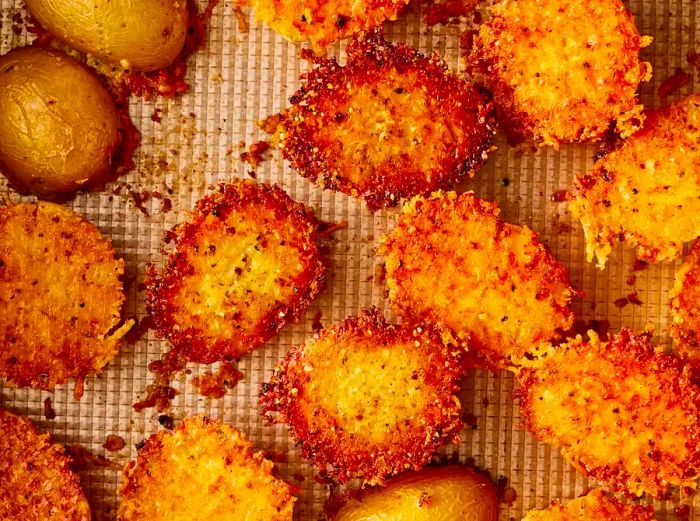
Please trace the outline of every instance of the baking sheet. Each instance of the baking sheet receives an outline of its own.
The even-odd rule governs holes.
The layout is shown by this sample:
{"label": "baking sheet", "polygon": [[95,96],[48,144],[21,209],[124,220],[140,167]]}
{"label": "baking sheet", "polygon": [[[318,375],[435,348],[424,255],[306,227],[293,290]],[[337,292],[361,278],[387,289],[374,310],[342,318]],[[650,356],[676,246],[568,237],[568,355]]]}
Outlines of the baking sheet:
{"label": "baking sheet", "polygon": [[[126,314],[144,317],[142,282],[147,261],[160,262],[163,232],[175,224],[212,183],[248,176],[252,168],[240,161],[241,143],[251,144],[264,137],[255,122],[282,109],[299,84],[298,76],[308,65],[298,58],[298,48],[248,19],[249,31],[243,33],[229,1],[217,5],[207,35],[206,48],[191,58],[187,78],[193,89],[180,99],[148,101],[133,99],[129,110],[143,136],[136,158],[137,168],[101,193],[79,194],[69,205],[84,214],[112,239],[119,255],[124,256],[128,281]],[[321,220],[348,222],[347,228],[333,234],[329,286],[298,323],[289,325],[264,347],[241,359],[238,367],[246,377],[221,400],[200,398],[190,379],[212,368],[190,364],[192,375],[180,375],[175,385],[180,391],[170,412],[177,420],[200,411],[231,423],[252,438],[258,448],[277,455],[279,473],[300,489],[296,520],[316,519],[327,496],[328,486],[313,480],[313,471],[287,436],[285,426],[263,426],[256,404],[257,391],[290,346],[312,334],[314,318],[320,311],[322,324],[329,326],[373,303],[389,312],[384,287],[375,280],[381,260],[375,253],[380,236],[390,228],[395,211],[368,212],[358,201],[319,188],[297,175],[277,156],[254,169],[258,179],[279,183],[292,197],[313,207]],[[634,257],[630,249],[617,248],[603,273],[585,261],[582,230],[552,196],[568,188],[574,175],[591,168],[594,146],[562,146],[560,151],[509,148],[502,139],[485,168],[463,187],[500,203],[503,219],[533,227],[570,271],[573,284],[587,295],[573,305],[578,319],[608,321],[612,333],[624,325],[640,330],[649,322],[656,326],[655,342],[670,343],[666,330],[668,310],[667,297],[678,262],[658,265],[633,273]],[[51,395],[57,418],[49,421],[43,417],[43,400],[49,393],[0,386],[0,405],[30,417],[62,443],[79,444],[96,454],[105,455],[120,465],[136,455],[135,444],[160,428],[154,408],[136,413],[130,406],[143,396],[147,384],[153,379],[146,366],[167,350],[167,344],[149,332],[133,345],[127,345],[99,378],[87,378],[85,395],[79,403],[72,399],[72,386],[61,386]],[[461,395],[464,411],[475,418],[477,428],[465,427],[460,445],[447,447],[443,452],[470,459],[496,477],[504,476],[517,495],[514,502],[501,508],[501,520],[520,519],[528,509],[545,507],[553,498],[572,499],[593,485],[562,460],[556,451],[534,440],[520,428],[520,418],[512,400],[513,378],[508,374],[477,371],[465,380]],[[700,14],[696,0],[634,0],[629,3],[642,33],[654,36],[654,44],[642,53],[654,66],[654,80],[641,88],[642,101],[649,107],[661,104],[655,93],[660,83],[680,66],[694,76],[681,93],[692,93],[699,74],[686,61],[687,51],[700,50]],[[387,36],[427,51],[437,51],[453,69],[460,70],[459,35],[470,23],[427,28],[421,22],[420,7],[414,6],[396,22],[387,25]],[[95,521],[116,519],[118,469],[90,465],[80,471]],[[28,36],[13,19],[23,12],[20,0],[1,0],[0,53],[27,42]],[[161,199],[151,198],[142,205],[149,216],[135,207],[133,193],[161,192],[172,201],[172,209],[164,213]],[[128,445],[117,453],[107,453],[102,446],[108,434],[121,435]],[[672,519],[677,502],[653,501],[659,519]],[[619,307],[614,301],[636,290],[642,304]],[[694,500],[690,519],[700,519],[700,500]],[[0,195],[20,199],[0,180]],[[343,42],[330,48],[329,53],[343,57]],[[151,119],[155,109],[160,109],[161,122]]]}

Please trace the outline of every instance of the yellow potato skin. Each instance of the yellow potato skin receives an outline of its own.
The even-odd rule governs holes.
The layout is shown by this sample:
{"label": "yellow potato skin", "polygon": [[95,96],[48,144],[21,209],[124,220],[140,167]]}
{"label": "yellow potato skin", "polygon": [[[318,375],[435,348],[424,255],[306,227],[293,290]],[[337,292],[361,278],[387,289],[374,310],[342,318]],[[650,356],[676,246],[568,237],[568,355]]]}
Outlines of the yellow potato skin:
{"label": "yellow potato skin", "polygon": [[41,197],[69,193],[84,187],[110,173],[112,155],[121,143],[119,114],[113,98],[94,73],[71,57],[57,51],[33,47],[14,49],[0,58],[0,171],[20,190],[32,192]]}
{"label": "yellow potato skin", "polygon": [[470,468],[454,465],[442,467],[425,468],[416,472],[409,472],[389,481],[386,487],[378,488],[358,499],[351,499],[332,517],[330,521],[380,521],[389,519],[397,521],[495,521],[498,517],[498,501],[496,489],[488,479]]}
{"label": "yellow potato skin", "polygon": [[169,65],[178,57],[184,46],[187,29],[187,0],[26,0],[26,6],[28,11],[47,31],[73,48],[109,62],[118,64],[127,69],[150,71],[161,69]]}

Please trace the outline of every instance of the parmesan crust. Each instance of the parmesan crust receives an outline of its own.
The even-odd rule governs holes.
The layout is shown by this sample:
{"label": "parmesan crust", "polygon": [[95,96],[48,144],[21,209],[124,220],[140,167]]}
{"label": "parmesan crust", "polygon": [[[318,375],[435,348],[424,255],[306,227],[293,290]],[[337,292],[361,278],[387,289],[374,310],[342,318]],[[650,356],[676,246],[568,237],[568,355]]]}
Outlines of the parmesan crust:
{"label": "parmesan crust", "polygon": [[225,521],[291,521],[295,500],[290,485],[272,475],[274,464],[260,452],[252,452],[252,444],[244,435],[230,426],[199,415],[183,420],[174,431],[161,431],[148,438],[140,449],[137,458],[126,465],[123,472],[118,517],[119,521],[190,521],[194,519]]}
{"label": "parmesan crust", "polygon": [[637,257],[647,262],[658,262],[675,259],[681,255],[684,243],[700,237],[700,94],[685,98],[667,108],[650,112],[643,129],[625,142],[621,147],[598,160],[591,174],[578,177],[575,182],[574,198],[569,207],[573,217],[580,220],[585,234],[588,261],[597,260],[597,266],[603,269],[614,244],[622,240],[636,250]]}
{"label": "parmesan crust", "polygon": [[565,459],[580,471],[612,489],[638,496],[647,493],[660,498],[673,486],[695,488],[695,477],[700,469],[700,389],[693,379],[691,367],[678,358],[655,349],[650,343],[650,333],[638,334],[624,329],[609,342],[601,341],[594,332],[589,331],[590,341],[584,342],[580,335],[555,348],[547,344],[541,346],[541,356],[519,372],[521,387],[516,394],[521,400],[521,409],[526,427],[539,439],[560,449]]}
{"label": "parmesan crust", "polygon": [[90,509],[80,484],[80,479],[70,468],[71,460],[61,445],[52,443],[49,434],[40,434],[29,419],[13,414],[0,407],[0,499],[0,520],[71,521],[91,521]]}
{"label": "parmesan crust", "polygon": [[239,7],[249,7],[253,9],[256,20],[265,24],[289,40],[296,43],[308,42],[316,52],[323,51],[329,44],[346,37],[381,26],[384,21],[396,19],[410,0],[234,0],[234,4]]}
{"label": "parmesan crust", "polygon": [[405,204],[395,229],[386,236],[380,250],[385,259],[390,298],[397,312],[405,319],[415,321],[426,320],[452,330],[458,339],[466,341],[488,367],[502,367],[510,364],[513,357],[519,358],[543,341],[557,337],[573,323],[573,315],[569,308],[571,297],[577,294],[570,286],[567,270],[552,255],[529,228],[506,223],[500,219],[498,205],[476,198],[473,193],[437,192],[428,197],[416,197]]}
{"label": "parmesan crust", "polygon": [[171,235],[174,240],[174,250],[169,252],[165,266],[160,273],[151,264],[147,276],[147,308],[152,316],[159,335],[169,340],[177,351],[189,360],[204,363],[234,359],[260,346],[276,334],[287,322],[300,316],[324,287],[326,267],[316,243],[318,223],[310,210],[293,200],[277,186],[239,180],[231,184],[220,185],[216,191],[200,200],[186,222],[178,226]]}
{"label": "parmesan crust", "polygon": [[388,324],[376,309],[364,310],[359,316],[346,319],[342,324],[322,330],[304,345],[292,349],[268,383],[263,385],[260,396],[262,411],[268,420],[284,422],[301,445],[302,454],[331,477],[344,482],[353,477],[363,478],[367,484],[382,484],[385,478],[408,469],[417,469],[428,463],[435,450],[442,445],[458,440],[458,433],[462,425],[459,402],[455,394],[459,388],[459,380],[466,372],[462,349],[444,345],[438,332],[421,327],[411,328]]}
{"label": "parmesan crust", "polygon": [[472,176],[487,159],[494,131],[491,107],[474,87],[451,73],[437,56],[426,57],[406,45],[386,42],[378,31],[355,40],[348,46],[346,64],[342,66],[332,59],[316,59],[314,68],[303,78],[303,86],[291,99],[292,106],[280,114],[271,116],[262,127],[273,134],[271,141],[299,173],[326,188],[364,199],[371,210],[398,204],[400,199],[451,186]]}
{"label": "parmesan crust", "polygon": [[[51,203],[42,202],[34,204],[17,204],[0,208],[0,347],[0,376],[14,385],[49,390],[74,378],[80,382],[88,374],[99,371],[118,354],[122,338],[133,324],[133,320],[122,321],[121,311],[125,298],[120,278],[124,270],[123,260],[116,258],[111,242],[102,236],[95,226],[70,209]],[[80,397],[82,385],[76,386],[76,397]]]}
{"label": "parmesan crust", "polygon": [[564,505],[555,500],[550,507],[544,510],[532,510],[524,517],[523,521],[614,521],[620,520],[629,521],[655,521],[652,508],[648,506],[625,505],[613,497],[609,497],[600,489],[593,489],[584,496],[571,501]]}
{"label": "parmesan crust", "polygon": [[639,61],[639,50],[651,43],[651,38],[640,36],[632,15],[620,0],[503,0],[492,7],[492,20],[482,25],[467,52],[468,70],[493,92],[499,122],[514,140],[533,138],[537,143],[558,147],[559,143],[597,141],[614,125],[623,138],[638,130],[644,118],[636,93],[639,84],[651,78],[651,64]]}

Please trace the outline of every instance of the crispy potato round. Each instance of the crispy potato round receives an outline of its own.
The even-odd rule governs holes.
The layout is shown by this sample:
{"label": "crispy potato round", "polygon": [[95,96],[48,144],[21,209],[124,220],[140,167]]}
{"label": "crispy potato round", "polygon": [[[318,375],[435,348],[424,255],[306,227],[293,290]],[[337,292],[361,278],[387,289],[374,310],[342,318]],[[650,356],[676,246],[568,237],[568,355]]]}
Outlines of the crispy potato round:
{"label": "crispy potato round", "polygon": [[342,324],[322,330],[304,345],[292,349],[268,383],[263,384],[260,396],[262,411],[267,420],[285,422],[301,446],[302,454],[330,476],[343,482],[355,476],[370,484],[382,483],[385,478],[411,468],[417,469],[428,463],[436,448],[458,439],[458,433],[462,425],[459,401],[455,395],[460,377],[466,373],[462,348],[445,345],[435,331],[421,327],[415,329],[388,324],[375,308],[345,320]]}
{"label": "crispy potato round", "polygon": [[459,340],[468,340],[469,345],[488,367],[501,367],[537,346],[539,342],[559,337],[560,331],[572,326],[573,315],[569,308],[571,297],[577,294],[570,286],[568,273],[530,229],[500,221],[498,205],[476,198],[472,193],[436,192],[427,198],[416,197],[405,204],[395,229],[385,237],[380,251],[386,262],[386,271],[391,301],[398,313],[408,320],[426,320],[451,329]]}
{"label": "crispy potato round", "polygon": [[638,259],[653,263],[678,258],[682,252],[683,244],[700,236],[700,94],[683,99],[667,108],[650,112],[643,129],[625,142],[621,147],[598,160],[591,174],[578,177],[575,182],[574,198],[569,207],[573,217],[580,219],[585,235],[588,260],[596,258],[598,267],[603,268],[614,244],[623,240],[635,249]]}
{"label": "crispy potato round", "polygon": [[651,333],[639,334],[624,329],[610,341],[601,341],[594,332],[589,331],[590,341],[584,342],[580,335],[555,348],[548,344],[541,345],[541,357],[522,369],[518,375],[521,385],[515,396],[520,398],[525,425],[539,439],[561,449],[563,455],[576,469],[615,490],[638,496],[647,493],[661,498],[670,486],[695,488],[695,478],[700,468],[700,389],[693,379],[691,367],[678,358],[654,349],[650,342]]}
{"label": "crispy potato round", "polygon": [[425,468],[416,472],[408,472],[388,481],[386,487],[370,489],[359,494],[357,498],[350,499],[331,517],[331,521],[377,521],[389,519],[393,521],[496,521],[498,517],[498,495],[495,487],[487,478],[471,469],[463,466],[452,465],[443,467]]}
{"label": "crispy potato round", "polygon": [[[80,382],[87,374],[99,371],[118,354],[122,338],[133,324],[133,320],[122,321],[120,314],[125,298],[120,278],[124,270],[123,260],[116,258],[111,242],[102,236],[95,226],[70,209],[51,203],[19,204],[0,208],[0,339],[0,377],[16,385],[48,390],[73,378]],[[76,396],[80,395],[82,385],[76,383]]]}
{"label": "crispy potato round", "polygon": [[113,0],[102,2],[79,3],[71,0],[26,0],[25,4],[32,17],[53,36],[61,40],[73,48],[124,68],[145,71],[160,70],[174,62],[184,47],[187,30],[188,9],[186,0]]}
{"label": "crispy potato round", "polygon": [[0,170],[19,190],[32,192],[42,197],[68,193],[99,183],[110,174],[112,157],[121,143],[119,114],[114,100],[94,72],[70,57],[58,51],[35,47],[15,48],[0,58]]}
{"label": "crispy potato round", "polygon": [[194,519],[208,519],[220,521],[291,521],[295,500],[290,485],[272,475],[274,464],[260,452],[252,453],[252,443],[241,433],[230,426],[199,415],[183,420],[174,431],[161,431],[149,437],[139,450],[137,458],[126,465],[123,472],[118,513],[119,521],[190,521]]}
{"label": "crispy potato round", "polygon": [[652,507],[646,506],[627,505],[620,503],[615,497],[609,497],[600,489],[594,489],[585,495],[569,502],[565,506],[555,500],[547,510],[532,510],[524,517],[523,521],[607,521],[614,520],[637,521],[655,521]]}
{"label": "crispy potato round", "polygon": [[348,48],[346,66],[341,66],[334,60],[318,59],[316,66],[305,76],[302,88],[291,99],[292,107],[268,119],[262,126],[274,134],[271,141],[301,174],[327,188],[364,199],[370,209],[398,204],[400,199],[454,185],[472,175],[486,160],[490,149],[494,126],[490,107],[475,88],[450,72],[437,56],[426,57],[406,45],[386,42],[378,31],[352,41]]}
{"label": "crispy potato round", "polygon": [[231,184],[220,184],[216,192],[205,197],[198,202],[188,221],[178,226],[171,234],[175,242],[175,250],[169,253],[164,269],[159,274],[153,265],[148,267],[146,305],[159,335],[169,340],[188,360],[203,363],[235,359],[260,346],[272,337],[289,321],[299,317],[324,287],[326,267],[316,243],[318,224],[312,212],[300,203],[295,203],[280,187],[239,180]]}
{"label": "crispy potato round", "polygon": [[0,519],[8,520],[75,521],[90,521],[90,510],[80,484],[80,479],[70,468],[71,461],[61,445],[52,443],[49,434],[40,434],[29,419],[18,416],[0,408],[0,498]]}
{"label": "crispy potato round", "polygon": [[384,21],[396,19],[409,0],[278,0],[271,2],[264,0],[234,0],[234,4],[240,7],[252,7],[257,20],[264,23],[283,36],[293,42],[309,42],[314,51],[323,51],[329,44],[346,37],[381,26]]}
{"label": "crispy potato round", "polygon": [[498,120],[512,139],[534,138],[540,144],[558,146],[560,142],[583,142],[599,140],[612,124],[616,122],[617,130],[624,138],[637,130],[643,121],[642,106],[638,104],[636,93],[639,83],[651,79],[651,64],[639,60],[639,50],[651,43],[651,38],[640,36],[632,15],[620,0],[503,0],[493,7],[491,21],[482,25],[468,52],[468,70],[493,91]]}
{"label": "crispy potato round", "polygon": [[676,273],[674,286],[668,294],[671,301],[671,319],[670,332],[675,344],[676,351],[694,366],[700,369],[700,242],[696,242],[692,247],[685,258],[682,266]]}

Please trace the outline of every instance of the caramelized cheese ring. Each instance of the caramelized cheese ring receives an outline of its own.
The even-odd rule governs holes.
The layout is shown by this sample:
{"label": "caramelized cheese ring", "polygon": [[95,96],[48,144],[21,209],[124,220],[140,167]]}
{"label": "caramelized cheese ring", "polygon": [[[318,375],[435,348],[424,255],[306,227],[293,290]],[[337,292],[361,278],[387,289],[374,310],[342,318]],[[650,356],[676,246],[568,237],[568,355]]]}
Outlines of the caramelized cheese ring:
{"label": "caramelized cheese ring", "polygon": [[277,333],[287,322],[300,316],[324,286],[326,267],[316,243],[318,223],[310,210],[293,200],[278,187],[239,180],[232,184],[220,185],[216,192],[201,199],[187,220],[170,233],[175,245],[160,273],[151,264],[146,277],[147,293],[146,306],[154,320],[156,330],[189,360],[204,363],[235,359],[260,346]]}
{"label": "caramelized cheese ring", "polygon": [[428,463],[437,448],[458,439],[457,435],[462,425],[459,401],[455,395],[460,378],[465,372],[461,348],[445,346],[437,332],[422,328],[415,329],[388,324],[376,309],[370,309],[337,325],[323,330],[306,343],[291,350],[269,382],[263,385],[260,396],[262,411],[268,420],[284,422],[301,446],[302,454],[331,477],[344,482],[353,477],[362,478],[368,484],[381,484],[385,478],[407,469],[417,469]]}
{"label": "caramelized cheese ring", "polygon": [[623,504],[613,497],[609,497],[600,489],[594,489],[585,495],[563,505],[555,500],[550,507],[544,510],[532,510],[524,517],[523,521],[607,521],[614,520],[637,521],[655,521],[652,508],[648,506],[643,507],[634,505],[627,505]]}
{"label": "caramelized cheese ring", "polygon": [[617,125],[617,131],[624,137],[636,131],[643,121],[642,106],[638,104],[636,93],[639,83],[651,79],[651,64],[639,60],[639,50],[651,43],[651,38],[640,36],[631,13],[620,0],[503,0],[492,7],[492,19],[481,26],[467,55],[468,70],[492,91],[499,121],[510,136],[516,139],[534,138],[538,143],[558,147],[559,143],[595,141],[601,139],[612,123]]}
{"label": "caramelized cheese ring", "polygon": [[674,286],[668,294],[671,301],[671,317],[670,333],[675,343],[675,347],[679,354],[696,367],[700,368],[700,242],[696,242],[692,247],[685,258],[682,266],[676,273]]}
{"label": "caramelized cheese ring", "polygon": [[612,489],[638,496],[647,493],[660,499],[671,486],[695,488],[695,478],[700,468],[700,389],[694,381],[691,368],[678,358],[654,349],[649,340],[650,334],[639,335],[624,329],[609,342],[601,341],[594,332],[589,330],[590,342],[584,342],[579,336],[555,348],[546,344],[541,346],[542,356],[520,371],[518,376],[521,386],[515,395],[521,399],[521,409],[526,427],[539,439],[560,449],[564,457],[581,472],[592,477]]}

